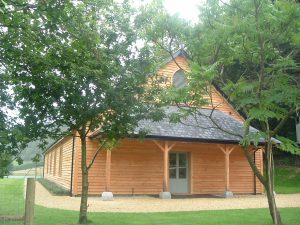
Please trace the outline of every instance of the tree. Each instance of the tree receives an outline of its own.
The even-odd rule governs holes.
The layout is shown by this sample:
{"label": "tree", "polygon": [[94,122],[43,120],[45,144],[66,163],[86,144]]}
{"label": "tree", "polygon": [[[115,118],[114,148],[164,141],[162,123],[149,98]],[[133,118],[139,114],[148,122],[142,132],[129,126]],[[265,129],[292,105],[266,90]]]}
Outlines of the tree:
{"label": "tree", "polygon": [[[151,92],[156,92],[152,88],[145,89],[144,85],[147,80],[146,74],[150,73],[153,67],[147,62],[150,58],[146,47],[139,51],[135,49],[137,37],[132,21],[134,12],[127,1],[117,3],[113,1],[95,1],[91,0],[86,2],[63,1],[40,1],[29,3],[11,2],[3,9],[6,19],[3,25],[5,29],[1,35],[1,40],[5,40],[5,45],[1,47],[7,75],[14,90],[14,98],[20,107],[20,115],[29,130],[38,137],[49,135],[66,134],[60,127],[67,127],[67,132],[73,132],[78,135],[81,141],[81,161],[82,187],[79,223],[87,223],[87,212],[88,180],[89,170],[100,151],[113,146],[118,140],[131,134],[140,119],[147,117],[155,109],[154,105],[146,104],[152,97]],[[101,139],[99,147],[90,163],[87,159],[86,139],[92,131],[101,127]]]}
{"label": "tree", "polygon": [[17,118],[13,115],[13,111],[14,107],[13,103],[11,100],[11,96],[9,92],[9,86],[7,85],[6,78],[0,69],[0,178],[9,175],[9,168],[12,164],[11,163],[16,160],[20,164],[22,163],[22,159],[20,155],[22,151],[26,146],[29,141],[29,139],[25,129],[23,125],[18,122]]}
{"label": "tree", "polygon": [[[265,188],[268,200],[270,212],[274,224],[282,224],[281,218],[276,206],[274,197],[273,174],[274,163],[273,158],[273,147],[276,143],[275,138],[281,141],[280,148],[296,154],[300,154],[297,144],[286,138],[277,136],[288,119],[294,116],[300,105],[300,89],[299,80],[295,78],[294,73],[297,68],[297,56],[299,52],[299,32],[300,10],[299,5],[291,1],[282,1],[250,0],[241,2],[233,0],[229,1],[210,1],[201,9],[200,21],[197,25],[186,28],[180,24],[168,29],[176,33],[167,32],[161,33],[159,45],[168,52],[172,50],[170,40],[184,43],[191,57],[191,71],[187,71],[189,83],[186,87],[179,90],[171,89],[166,101],[186,106],[181,108],[181,113],[172,115],[170,119],[174,122],[181,122],[185,115],[198,114],[197,108],[211,103],[211,91],[215,84],[221,85],[223,89],[236,106],[245,116],[245,130],[244,134],[231,133],[242,139],[241,143],[246,157],[253,171]],[[261,174],[253,162],[250,154],[249,149],[263,147],[265,158],[264,164],[265,172]],[[212,105],[212,113],[208,116],[217,128],[229,132],[214,120],[213,113],[217,106]],[[161,32],[165,20],[158,20],[152,28]],[[249,124],[258,124],[260,132],[251,132]],[[164,18],[159,10],[155,18]],[[264,145],[259,144],[263,139]],[[154,40],[150,35],[149,40]],[[202,98],[209,95],[210,98]],[[200,123],[195,125],[201,127]],[[152,32],[156,34],[160,32]]]}

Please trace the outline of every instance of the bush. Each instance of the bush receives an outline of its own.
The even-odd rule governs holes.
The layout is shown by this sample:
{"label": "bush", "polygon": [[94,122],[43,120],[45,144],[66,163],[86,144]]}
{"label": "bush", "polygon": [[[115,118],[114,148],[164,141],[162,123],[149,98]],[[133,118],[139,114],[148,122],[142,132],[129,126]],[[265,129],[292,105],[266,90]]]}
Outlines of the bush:
{"label": "bush", "polygon": [[40,182],[52,195],[64,196],[66,196],[70,195],[70,191],[58,185],[57,184],[46,179],[40,178],[42,179],[37,179],[39,183]]}

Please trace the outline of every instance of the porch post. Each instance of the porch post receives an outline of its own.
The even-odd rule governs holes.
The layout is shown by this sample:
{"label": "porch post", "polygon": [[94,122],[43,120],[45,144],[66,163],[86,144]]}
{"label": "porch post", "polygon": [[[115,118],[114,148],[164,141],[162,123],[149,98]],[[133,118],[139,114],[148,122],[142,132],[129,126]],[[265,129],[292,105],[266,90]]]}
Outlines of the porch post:
{"label": "porch post", "polygon": [[110,177],[111,173],[111,151],[107,151],[106,154],[106,191],[109,192],[110,190],[110,185],[111,175]]}
{"label": "porch post", "polygon": [[225,193],[229,192],[230,190],[230,185],[229,180],[230,182],[229,174],[230,176],[229,161],[229,156],[230,154],[226,149],[225,154]]}
{"label": "porch post", "polygon": [[162,199],[171,199],[171,194],[169,188],[169,151],[174,147],[175,143],[174,143],[170,145],[168,141],[165,142],[163,147],[161,144],[154,140],[154,143],[162,150],[163,154],[163,191],[159,193],[159,197]]}
{"label": "porch post", "polygon": [[113,194],[110,189],[111,173],[111,152],[112,151],[108,150],[106,152],[106,181],[105,192],[102,193],[102,200],[105,201],[112,201],[113,199]]}
{"label": "porch post", "polygon": [[230,148],[226,145],[224,147],[220,145],[218,145],[219,149],[224,153],[225,159],[225,172],[224,176],[225,180],[225,188],[224,197],[227,198],[233,197],[233,193],[230,190],[230,155],[232,151],[233,151],[235,147],[234,146]]}
{"label": "porch post", "polygon": [[164,171],[163,188],[163,192],[169,192],[168,176],[169,164],[169,157],[168,142],[165,143],[164,156]]}

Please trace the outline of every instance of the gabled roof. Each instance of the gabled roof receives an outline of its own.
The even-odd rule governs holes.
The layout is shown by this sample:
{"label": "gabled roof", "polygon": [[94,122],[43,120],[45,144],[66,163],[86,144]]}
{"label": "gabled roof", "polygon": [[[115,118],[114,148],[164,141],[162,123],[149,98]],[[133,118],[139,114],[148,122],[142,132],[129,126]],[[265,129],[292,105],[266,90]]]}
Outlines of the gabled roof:
{"label": "gabled roof", "polygon": [[[176,106],[170,106],[165,108],[165,110],[167,117],[165,118],[161,121],[156,122],[149,120],[141,120],[138,125],[134,132],[137,136],[141,131],[146,131],[146,138],[169,139],[181,141],[211,142],[216,143],[239,143],[241,140],[244,133],[244,128],[243,123],[228,115],[218,110],[214,110],[212,114],[212,118],[221,128],[220,130],[212,121],[209,117],[212,111],[211,109],[198,109],[196,118],[194,115],[190,115],[183,119],[181,123],[171,123],[169,120],[168,115],[178,112],[179,108]],[[251,126],[250,132],[257,132],[259,131]],[[259,141],[263,143],[263,140]]]}
{"label": "gabled roof", "polygon": [[176,52],[171,55],[173,56],[168,57],[163,63],[164,65],[172,61],[174,60],[172,59],[178,58],[176,57],[182,56],[186,58],[186,59],[190,59],[190,58],[187,52],[182,48],[180,48],[180,49],[176,51]]}

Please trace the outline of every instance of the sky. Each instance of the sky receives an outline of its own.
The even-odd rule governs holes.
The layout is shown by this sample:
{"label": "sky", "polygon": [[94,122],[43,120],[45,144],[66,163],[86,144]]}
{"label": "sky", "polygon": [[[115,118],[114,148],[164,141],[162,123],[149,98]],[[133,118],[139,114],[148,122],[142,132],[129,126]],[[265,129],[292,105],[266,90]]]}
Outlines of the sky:
{"label": "sky", "polygon": [[198,6],[204,4],[205,2],[205,0],[164,0],[164,5],[167,10],[170,14],[173,14],[178,13],[180,16],[181,17],[186,19],[192,22],[196,22],[198,19]]}
{"label": "sky", "polygon": [[[177,14],[181,17],[194,23],[198,21],[198,7],[199,5],[203,5],[206,1],[207,0],[163,0],[165,8],[171,15],[176,14]],[[151,2],[151,0],[133,0],[134,3],[137,7],[142,4],[145,3]]]}

